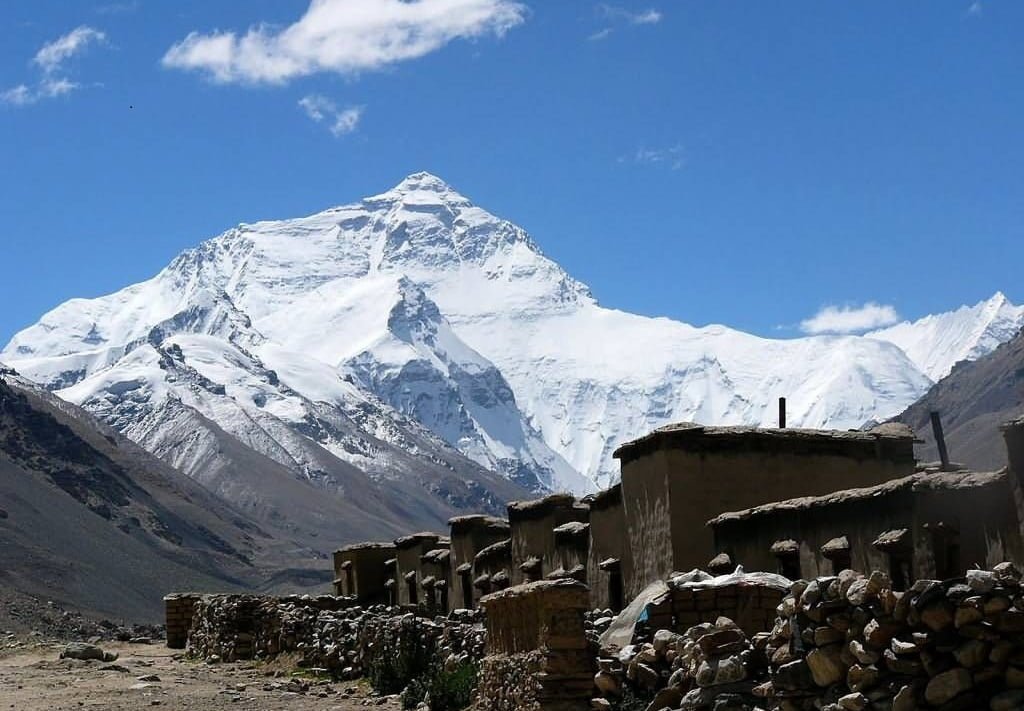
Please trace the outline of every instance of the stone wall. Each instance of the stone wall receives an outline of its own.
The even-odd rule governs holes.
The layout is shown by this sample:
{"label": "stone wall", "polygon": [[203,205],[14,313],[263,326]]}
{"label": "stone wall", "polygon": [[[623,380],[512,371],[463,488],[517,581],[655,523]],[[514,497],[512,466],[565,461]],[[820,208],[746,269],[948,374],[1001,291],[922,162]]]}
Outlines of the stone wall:
{"label": "stone wall", "polygon": [[595,708],[647,706],[652,711],[679,709],[686,711],[753,711],[758,708],[773,711],[914,711],[918,709],[1009,711],[1024,708],[1024,592],[1015,566],[1004,562],[990,571],[970,570],[965,577],[943,581],[919,580],[906,592],[894,591],[887,574],[875,571],[868,577],[847,569],[838,576],[796,582],[778,606],[772,629],[751,635],[726,617],[699,624],[680,634],[668,629],[652,630],[647,638],[600,659],[595,683],[602,695],[593,704]]}
{"label": "stone wall", "polygon": [[581,709],[592,694],[593,658],[585,636],[584,618],[588,607],[588,593],[585,585],[570,579],[554,581],[541,581],[517,586],[484,597],[481,601],[487,620],[486,656],[481,663],[480,682],[476,708],[480,711],[525,711],[531,709]]}

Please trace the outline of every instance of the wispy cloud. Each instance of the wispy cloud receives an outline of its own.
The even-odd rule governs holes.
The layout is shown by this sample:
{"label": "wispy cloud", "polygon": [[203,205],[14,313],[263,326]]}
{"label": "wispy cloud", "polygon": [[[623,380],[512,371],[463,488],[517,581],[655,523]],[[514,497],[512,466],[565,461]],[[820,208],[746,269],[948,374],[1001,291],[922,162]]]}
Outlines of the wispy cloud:
{"label": "wispy cloud", "polygon": [[656,24],[662,20],[662,13],[656,9],[650,8],[645,10],[635,11],[621,6],[602,3],[596,6],[596,13],[603,22],[605,26],[589,35],[587,39],[591,41],[598,41],[606,39],[613,34],[615,25],[630,25],[635,26]]}
{"label": "wispy cloud", "polygon": [[622,21],[634,25],[644,25],[655,24],[661,21],[663,16],[658,10],[651,8],[640,11],[633,11],[623,7],[603,3],[598,6],[598,10],[606,19],[614,21]]}
{"label": "wispy cloud", "polygon": [[67,64],[70,60],[86,51],[90,45],[105,44],[106,36],[104,32],[88,26],[83,25],[54,40],[43,45],[30,61],[42,71],[42,77],[33,85],[22,83],[0,92],[0,103],[16,107],[25,107],[46,99],[51,99],[66,95],[80,88],[81,84],[66,77]]}
{"label": "wispy cloud", "polygon": [[112,15],[132,13],[138,10],[140,6],[139,0],[126,0],[122,2],[112,2],[101,5],[95,8],[95,13],[106,15]]}
{"label": "wispy cloud", "polygon": [[82,53],[92,44],[103,44],[106,40],[105,33],[89,26],[84,25],[77,28],[40,48],[33,59],[33,63],[41,67],[44,72],[51,74],[61,70],[65,62],[76,55]]}
{"label": "wispy cloud", "polygon": [[232,32],[191,33],[170,48],[162,59],[164,67],[202,72],[218,82],[283,84],[295,78],[323,72],[351,75],[422,57],[457,39],[470,39],[488,35],[501,36],[526,20],[527,9],[524,5],[513,0],[312,0],[304,15],[291,25],[281,28],[262,25],[252,27],[242,35]]}
{"label": "wispy cloud", "polygon": [[984,9],[981,0],[976,0],[971,3],[967,9],[966,14],[968,16],[978,16],[982,14]]}
{"label": "wispy cloud", "polygon": [[800,327],[803,332],[812,335],[829,333],[838,334],[859,333],[892,325],[900,321],[900,317],[894,306],[869,302],[859,306],[845,306],[829,305],[822,308],[813,316],[801,322]]}
{"label": "wispy cloud", "polygon": [[341,108],[332,100],[321,95],[312,94],[302,98],[298,104],[310,119],[318,123],[325,123],[336,138],[354,132],[357,128],[363,114],[365,107],[361,106],[353,106]]}
{"label": "wispy cloud", "polygon": [[683,145],[677,144],[672,146],[663,148],[653,148],[641,147],[630,153],[622,156],[618,159],[618,163],[631,163],[639,165],[664,165],[674,170],[678,170],[685,166],[685,157]]}

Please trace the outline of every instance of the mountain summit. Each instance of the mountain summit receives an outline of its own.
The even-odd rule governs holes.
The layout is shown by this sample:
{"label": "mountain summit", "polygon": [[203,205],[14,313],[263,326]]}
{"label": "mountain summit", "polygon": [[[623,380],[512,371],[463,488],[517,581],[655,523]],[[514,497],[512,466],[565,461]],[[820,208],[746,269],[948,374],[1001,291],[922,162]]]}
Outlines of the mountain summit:
{"label": "mountain summit", "polygon": [[[495,499],[503,490],[481,472],[498,472],[520,490],[568,489],[582,494],[618,477],[611,452],[618,443],[673,420],[773,425],[778,396],[787,396],[792,426],[856,427],[897,414],[921,395],[958,360],[984,355],[1022,326],[1024,309],[993,301],[863,336],[829,336],[782,340],[766,339],[719,326],[699,328],[662,318],[649,318],[601,307],[587,288],[546,256],[523,229],[482,209],[431,173],[414,173],[384,193],[299,219],[242,224],[179,255],[155,277],[105,297],[67,301],[15,336],[0,355],[23,373],[99,415],[132,438],[195,476],[208,476],[209,452],[189,448],[189,427],[215,428],[261,457],[344,495],[359,475],[438,490],[447,507]],[[416,472],[419,460],[461,475],[458,492]],[[225,465],[218,484],[228,496],[232,467]]]}

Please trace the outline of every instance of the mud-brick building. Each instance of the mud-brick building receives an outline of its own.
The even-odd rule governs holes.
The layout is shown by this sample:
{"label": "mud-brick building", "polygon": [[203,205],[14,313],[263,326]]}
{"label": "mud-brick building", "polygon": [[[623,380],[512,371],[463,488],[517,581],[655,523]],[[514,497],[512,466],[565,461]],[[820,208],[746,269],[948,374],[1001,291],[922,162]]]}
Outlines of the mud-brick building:
{"label": "mud-brick building", "polygon": [[852,567],[857,570],[885,570],[900,590],[920,579],[943,579],[961,575],[970,567],[990,568],[1005,560],[1024,565],[1020,479],[1024,438],[1024,421],[1003,427],[1012,466],[999,472],[924,471],[875,486],[845,490],[822,496],[796,498],[717,516],[709,522],[717,551],[748,569],[775,570],[791,578],[809,578]]}
{"label": "mud-brick building", "polygon": [[457,608],[474,609],[481,595],[480,590],[473,585],[474,575],[474,560],[478,553],[491,545],[509,539],[510,527],[506,520],[488,515],[467,515],[449,519],[451,546],[449,579],[451,584],[451,594],[449,598],[449,606],[453,609]]}
{"label": "mud-brick building", "polygon": [[571,494],[553,494],[537,500],[512,502],[507,506],[510,529],[512,568],[512,584],[542,580],[546,575],[560,566],[554,530],[558,527],[570,522],[586,523],[588,519],[588,506],[580,503]]}
{"label": "mud-brick building", "polygon": [[477,600],[487,594],[501,590],[511,585],[512,558],[511,551],[511,539],[505,539],[484,548],[474,557],[473,568],[473,581],[474,595]]}
{"label": "mud-brick building", "polygon": [[422,532],[408,535],[395,540],[395,549],[394,584],[396,604],[405,606],[409,605],[418,606],[422,600],[421,590],[422,572],[422,556],[434,549],[448,545],[448,539],[436,533]]}
{"label": "mud-brick building", "polygon": [[422,555],[420,570],[421,574],[420,583],[422,590],[421,604],[428,613],[435,614],[446,614],[449,610],[450,575],[450,562],[451,554],[450,545],[433,549]]}
{"label": "mud-brick building", "polygon": [[848,488],[870,486],[914,474],[913,434],[903,425],[885,425],[867,432],[734,427],[711,427],[685,423],[666,426],[620,447],[613,455],[621,461],[622,495],[634,573],[626,580],[626,599],[632,599],[648,581],[667,578],[673,570],[683,571],[706,565],[714,553],[713,533],[705,522],[719,514],[795,497],[822,495]]}
{"label": "mud-brick building", "polygon": [[587,572],[590,595],[590,605],[592,609],[609,609],[618,613],[625,604],[625,582],[632,574],[632,558],[627,533],[625,513],[623,505],[621,484],[617,484],[589,498],[589,542]]}
{"label": "mud-brick building", "polygon": [[333,554],[335,578],[334,585],[336,596],[354,596],[359,605],[386,603],[390,600],[386,582],[389,576],[385,565],[386,561],[394,557],[396,549],[394,543],[380,542],[364,542],[343,547]]}

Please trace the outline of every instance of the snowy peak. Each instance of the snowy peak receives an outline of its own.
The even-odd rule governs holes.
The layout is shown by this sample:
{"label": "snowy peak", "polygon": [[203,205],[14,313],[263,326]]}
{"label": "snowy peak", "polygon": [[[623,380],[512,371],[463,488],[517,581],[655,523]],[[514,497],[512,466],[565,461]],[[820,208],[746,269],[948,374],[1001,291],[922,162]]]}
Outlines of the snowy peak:
{"label": "snowy peak", "polygon": [[953,311],[924,317],[914,322],[906,322],[866,334],[867,338],[888,341],[900,347],[922,372],[936,382],[949,374],[956,363],[965,360],[974,360],[990,353],[1000,344],[1013,338],[1024,326],[1024,306],[1016,306],[1001,292],[997,292],[990,298],[971,306],[963,306]]}
{"label": "snowy peak", "polygon": [[[321,463],[326,451],[348,464],[393,480],[417,468],[395,469],[399,456],[468,459],[527,488],[566,488],[581,493],[616,480],[619,468],[610,455],[616,445],[674,420],[692,420],[720,424],[771,424],[779,395],[789,398],[793,426],[846,428],[896,415],[960,360],[983,356],[1024,326],[1024,311],[1000,294],[979,304],[860,336],[768,340],[721,326],[703,328],[602,308],[586,287],[543,253],[524,229],[481,208],[433,173],[411,174],[388,191],[304,217],[242,224],[185,251],[152,279],[100,298],[69,300],[14,337],[0,359],[155,446],[172,461],[184,456],[171,450],[190,429],[171,407],[178,402],[260,454],[302,475],[332,468]],[[354,422],[385,444],[354,432]]]}

